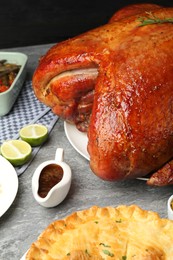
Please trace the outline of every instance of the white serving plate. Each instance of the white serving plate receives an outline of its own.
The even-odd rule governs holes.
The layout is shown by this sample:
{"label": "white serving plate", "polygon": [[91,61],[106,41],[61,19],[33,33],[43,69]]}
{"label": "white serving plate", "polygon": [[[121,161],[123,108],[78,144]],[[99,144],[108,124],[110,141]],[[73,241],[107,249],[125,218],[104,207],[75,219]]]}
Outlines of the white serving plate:
{"label": "white serving plate", "polygon": [[[70,124],[66,122],[64,122],[64,127],[65,133],[67,137],[67,138],[70,143],[78,153],[82,155],[82,156],[88,160],[90,160],[89,155],[87,149],[88,138],[86,133],[81,132],[77,129],[75,125]],[[141,177],[136,179],[147,181],[148,179],[149,178]]]}
{"label": "white serving plate", "polygon": [[25,79],[26,73],[26,66],[28,58],[25,54],[18,52],[0,52],[0,60],[4,60],[3,59],[7,60],[8,63],[13,63],[19,65],[21,65],[21,67],[15,79],[10,87],[7,91],[0,93],[0,116],[3,116],[9,113],[13,106],[20,92]]}
{"label": "white serving plate", "polygon": [[82,155],[82,156],[88,160],[89,160],[89,155],[87,149],[88,138],[86,133],[81,132],[77,129],[75,125],[70,124],[66,122],[64,122],[64,128],[66,136],[70,143],[78,153]]}
{"label": "white serving plate", "polygon": [[0,154],[0,217],[6,212],[13,202],[16,196],[18,189],[18,177],[16,172],[14,168],[9,161],[8,161],[3,157]]}

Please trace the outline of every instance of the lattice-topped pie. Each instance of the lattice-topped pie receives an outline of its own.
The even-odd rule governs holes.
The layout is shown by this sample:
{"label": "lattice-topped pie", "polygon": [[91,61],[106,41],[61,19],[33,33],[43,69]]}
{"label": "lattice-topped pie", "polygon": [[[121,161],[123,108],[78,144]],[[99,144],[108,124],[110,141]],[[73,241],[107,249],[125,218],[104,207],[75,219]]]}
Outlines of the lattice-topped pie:
{"label": "lattice-topped pie", "polygon": [[70,260],[74,259],[79,260],[109,260],[113,259],[122,260],[169,260],[173,259],[173,221],[166,219],[161,219],[158,214],[151,211],[143,210],[136,205],[126,206],[123,205],[116,208],[110,207],[101,208],[96,206],[94,206],[86,210],[76,212],[67,217],[62,220],[58,220],[50,224],[40,236],[36,242],[31,245],[26,257],[27,260]]}

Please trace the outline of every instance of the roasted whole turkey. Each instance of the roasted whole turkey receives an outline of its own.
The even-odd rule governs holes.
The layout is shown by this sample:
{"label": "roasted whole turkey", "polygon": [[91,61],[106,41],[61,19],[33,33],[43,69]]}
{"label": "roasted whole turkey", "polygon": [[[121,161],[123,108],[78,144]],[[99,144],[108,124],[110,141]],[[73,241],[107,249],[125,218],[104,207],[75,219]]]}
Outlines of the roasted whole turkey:
{"label": "roasted whole turkey", "polygon": [[151,4],[128,6],[116,12],[107,24],[55,45],[41,58],[38,66],[33,76],[33,87],[35,94],[40,101],[51,107],[53,112],[74,125],[81,131],[87,132],[88,138],[88,150],[90,157],[90,168],[96,175],[105,180],[114,181],[140,177],[152,174],[147,184],[159,186],[173,184],[173,137],[173,8],[164,8],[160,6]]}

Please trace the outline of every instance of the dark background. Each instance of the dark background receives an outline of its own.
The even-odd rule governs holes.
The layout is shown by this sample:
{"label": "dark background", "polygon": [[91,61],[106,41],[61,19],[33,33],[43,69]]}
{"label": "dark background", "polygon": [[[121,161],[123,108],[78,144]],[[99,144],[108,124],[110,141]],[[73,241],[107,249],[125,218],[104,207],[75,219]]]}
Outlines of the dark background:
{"label": "dark background", "polygon": [[[128,1],[104,0],[106,1],[98,0],[56,0],[58,1],[50,0],[41,0],[43,1],[35,0],[20,0],[16,1],[8,0],[1,0],[0,9],[0,48],[20,47],[22,46],[35,45],[47,43],[55,43],[74,36],[106,23],[116,10],[130,4],[147,2],[145,1]],[[173,6],[173,1],[161,1],[153,0],[152,3],[168,6]]]}

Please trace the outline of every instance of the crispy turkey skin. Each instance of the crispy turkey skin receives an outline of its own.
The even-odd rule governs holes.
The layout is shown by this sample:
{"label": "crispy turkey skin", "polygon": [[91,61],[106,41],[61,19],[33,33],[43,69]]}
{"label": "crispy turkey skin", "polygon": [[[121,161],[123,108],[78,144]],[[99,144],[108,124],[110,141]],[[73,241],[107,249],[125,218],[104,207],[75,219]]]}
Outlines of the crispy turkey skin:
{"label": "crispy turkey skin", "polygon": [[[88,150],[90,157],[90,167],[95,174],[103,179],[112,181],[140,177],[152,172],[156,172],[173,158],[173,30],[173,8],[164,8],[158,5],[142,4],[129,6],[115,13],[108,23],[104,25],[68,40],[57,44],[50,49],[41,60],[33,76],[33,87],[35,94],[39,100],[52,108],[53,112],[68,121],[76,125],[79,130],[88,132]],[[156,23],[146,24],[146,19],[156,19]],[[155,185],[162,185],[162,182],[157,181],[148,184]],[[169,181],[164,181],[165,185],[173,183]]]}

